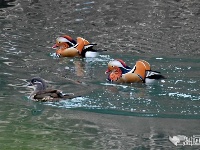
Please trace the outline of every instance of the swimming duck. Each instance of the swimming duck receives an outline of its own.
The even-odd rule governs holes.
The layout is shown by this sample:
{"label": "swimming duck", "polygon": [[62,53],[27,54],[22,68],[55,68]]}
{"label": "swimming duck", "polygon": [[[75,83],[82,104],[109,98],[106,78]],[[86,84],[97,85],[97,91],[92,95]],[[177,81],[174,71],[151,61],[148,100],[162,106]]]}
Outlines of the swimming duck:
{"label": "swimming duck", "polygon": [[71,99],[77,97],[73,95],[63,94],[60,90],[52,89],[48,89],[46,88],[46,84],[44,80],[43,79],[38,77],[35,77],[33,78],[32,79],[27,82],[29,82],[28,86],[32,86],[34,89],[35,90],[31,93],[30,97],[32,97],[30,98],[36,101],[46,102],[47,101],[58,101],[62,99]]}
{"label": "swimming duck", "polygon": [[154,81],[155,80],[161,79],[165,79],[165,77],[158,72],[156,71],[152,71],[150,65],[147,61],[143,60],[138,60],[133,68],[130,67],[126,65],[126,64],[123,60],[119,59],[115,59],[117,60],[110,61],[108,64],[108,68],[105,73],[110,73],[108,76],[108,81],[119,83],[150,83]]}
{"label": "swimming duck", "polygon": [[59,56],[66,57],[73,57],[77,56],[86,57],[94,57],[98,56],[98,51],[93,49],[93,46],[97,44],[91,44],[85,39],[81,37],[77,37],[77,39],[76,41],[69,36],[67,35],[63,35],[65,36],[58,37],[56,40],[56,44],[51,48],[59,48],[56,50],[56,54]]}

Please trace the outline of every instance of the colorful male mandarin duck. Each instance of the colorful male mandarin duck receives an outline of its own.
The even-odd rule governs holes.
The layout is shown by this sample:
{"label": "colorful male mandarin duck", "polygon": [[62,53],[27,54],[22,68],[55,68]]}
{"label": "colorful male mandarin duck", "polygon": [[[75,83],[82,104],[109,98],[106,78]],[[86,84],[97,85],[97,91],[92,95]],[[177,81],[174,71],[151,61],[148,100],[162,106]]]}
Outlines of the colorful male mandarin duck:
{"label": "colorful male mandarin duck", "polygon": [[108,76],[108,81],[119,83],[150,83],[155,80],[161,79],[165,79],[166,78],[159,73],[161,72],[153,71],[152,72],[150,65],[147,61],[143,60],[138,60],[133,68],[131,68],[128,66],[126,64],[123,60],[119,59],[115,59],[117,60],[110,61],[108,64],[108,68],[106,72],[104,73],[110,73]]}
{"label": "colorful male mandarin duck", "polygon": [[44,80],[38,77],[35,77],[33,78],[29,81],[27,82],[29,82],[28,86],[32,86],[34,89],[35,90],[31,93],[30,97],[35,101],[45,102],[48,101],[58,101],[62,99],[71,99],[77,97],[77,96],[72,95],[64,94],[60,91],[55,89],[46,89],[46,84]]}
{"label": "colorful male mandarin duck", "polygon": [[65,36],[58,37],[56,40],[56,44],[51,48],[59,48],[56,50],[56,54],[63,57],[73,57],[77,56],[86,57],[94,57],[98,56],[98,54],[97,50],[95,50],[94,51],[93,46],[97,44],[90,44],[87,40],[83,39],[85,38],[77,37],[77,41],[76,41],[69,36],[67,35],[63,35]]}

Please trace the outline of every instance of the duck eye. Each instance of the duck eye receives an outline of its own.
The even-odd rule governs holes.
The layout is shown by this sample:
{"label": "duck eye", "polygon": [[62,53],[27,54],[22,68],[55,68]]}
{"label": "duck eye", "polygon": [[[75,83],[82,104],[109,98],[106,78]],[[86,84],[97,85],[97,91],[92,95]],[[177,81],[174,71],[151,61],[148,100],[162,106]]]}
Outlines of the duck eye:
{"label": "duck eye", "polygon": [[37,81],[35,80],[31,81],[34,83]]}

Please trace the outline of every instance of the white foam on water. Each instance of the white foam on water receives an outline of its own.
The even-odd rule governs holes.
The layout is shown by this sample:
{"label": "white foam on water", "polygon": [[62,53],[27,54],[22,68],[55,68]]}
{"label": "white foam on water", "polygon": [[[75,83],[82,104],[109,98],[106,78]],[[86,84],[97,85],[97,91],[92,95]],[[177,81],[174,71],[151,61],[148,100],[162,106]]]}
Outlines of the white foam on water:
{"label": "white foam on water", "polygon": [[68,100],[62,100],[59,102],[47,102],[44,104],[51,106],[62,108],[69,108],[67,109],[74,108],[100,108],[100,106],[94,105],[90,105],[90,102],[93,101],[95,101],[91,99],[86,97],[78,97]]}
{"label": "white foam on water", "polygon": [[173,97],[186,98],[190,98],[192,100],[200,100],[200,96],[191,96],[193,95],[182,93],[177,92],[173,93],[168,93],[169,96]]}
{"label": "white foam on water", "polygon": [[127,88],[128,86],[120,84],[108,83],[100,83],[103,85],[110,86],[114,86],[118,87]]}
{"label": "white foam on water", "polygon": [[110,56],[108,55],[98,55],[98,57],[87,57],[85,58],[86,62],[106,62],[104,61],[108,62],[110,60]]}

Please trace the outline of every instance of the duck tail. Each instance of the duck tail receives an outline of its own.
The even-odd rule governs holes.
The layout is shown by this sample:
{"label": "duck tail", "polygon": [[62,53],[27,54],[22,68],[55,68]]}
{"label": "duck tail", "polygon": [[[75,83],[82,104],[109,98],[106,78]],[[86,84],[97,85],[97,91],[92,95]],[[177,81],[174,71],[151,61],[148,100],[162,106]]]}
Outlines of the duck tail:
{"label": "duck tail", "polygon": [[166,76],[165,78],[162,74],[161,76],[161,73],[157,71],[153,71],[149,70],[147,71],[146,72],[146,78],[159,80],[164,79],[166,79]]}
{"label": "duck tail", "polygon": [[78,97],[83,97],[80,95],[75,96],[77,95],[75,95],[65,94],[64,93],[62,98],[69,99],[77,98]]}

